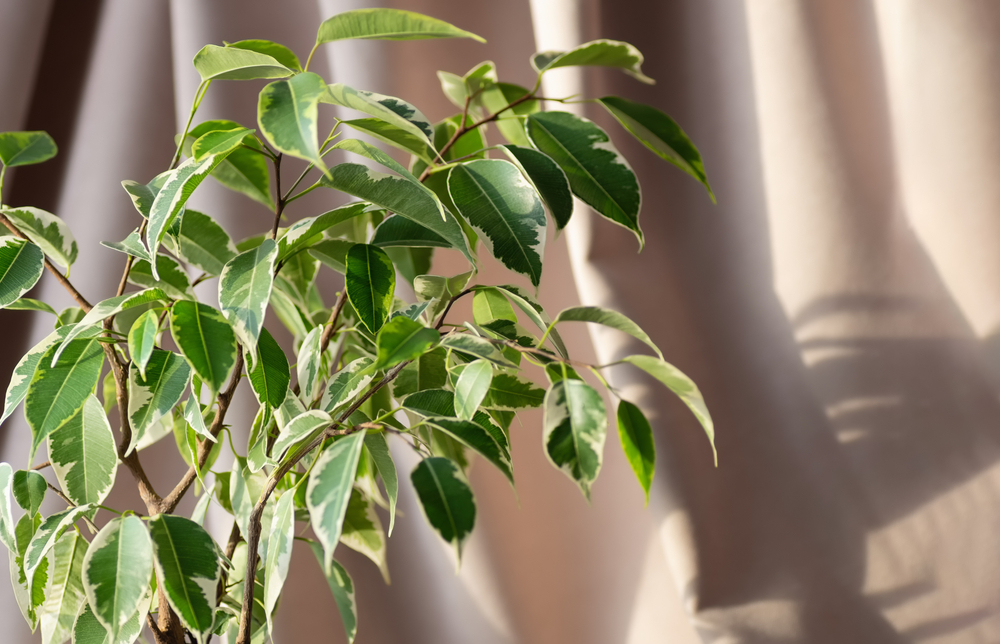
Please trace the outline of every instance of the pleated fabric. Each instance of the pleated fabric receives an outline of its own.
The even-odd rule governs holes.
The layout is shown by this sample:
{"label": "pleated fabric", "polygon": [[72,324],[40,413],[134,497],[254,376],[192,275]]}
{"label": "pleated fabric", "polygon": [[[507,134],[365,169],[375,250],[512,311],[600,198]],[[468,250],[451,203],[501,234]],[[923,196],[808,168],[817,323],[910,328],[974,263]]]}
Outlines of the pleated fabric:
{"label": "pleated fabric", "polygon": [[[633,235],[578,206],[567,232],[549,235],[540,299],[551,312],[580,303],[613,307],[631,316],[702,389],[716,423],[719,467],[699,426],[680,402],[624,366],[610,370],[613,386],[648,413],[656,434],[658,465],[648,509],[612,431],[591,505],[542,454],[540,413],[523,414],[512,435],[517,492],[488,467],[473,468],[478,524],[460,570],[424,520],[407,483],[388,555],[392,584],[386,586],[371,562],[343,548],[337,551],[358,587],[359,643],[690,644],[994,643],[1000,640],[1000,200],[1000,5],[986,0],[506,0],[396,0],[380,4],[439,16],[490,41],[344,42],[323,46],[312,66],[328,80],[406,98],[436,121],[455,111],[437,89],[436,69],[462,73],[486,58],[495,61],[503,79],[531,86],[528,58],[535,50],[564,49],[594,38],[626,39],[644,51],[651,87],[613,70],[557,70],[546,76],[546,96],[618,94],[657,106],[674,117],[698,145],[719,203],[712,204],[703,188],[644,149],[592,104],[572,107],[607,129],[638,175],[643,188],[643,253]],[[8,173],[6,202],[50,209],[69,223],[81,247],[71,278],[93,302],[114,294],[123,259],[97,242],[122,239],[140,223],[119,181],[148,180],[166,167],[199,81],[190,59],[203,44],[267,37],[306,55],[320,21],[342,10],[375,5],[368,0],[72,0],[0,0],[0,130],[46,129],[61,147],[56,161]],[[345,641],[331,596],[310,552],[296,549],[275,632],[276,642]],[[270,215],[243,197],[206,182],[193,199],[239,239],[267,228]],[[45,315],[0,310],[0,371],[7,375],[21,355],[51,329]],[[197,119],[230,118],[253,127],[259,83],[215,82]],[[568,325],[569,350],[580,360],[604,364],[643,349],[615,332]],[[155,488],[168,489],[185,468],[169,439],[142,454]],[[0,427],[0,458],[22,468],[31,439],[19,413]],[[7,584],[0,584],[0,612],[6,643],[33,642]],[[338,197],[316,191],[290,208],[292,220],[339,205]],[[244,435],[256,408],[250,393],[242,390],[229,416],[236,435]],[[109,504],[142,509],[132,481],[124,469]],[[46,276],[32,295],[69,307],[70,299]],[[480,275],[481,283],[512,282],[510,273],[491,261]],[[207,526],[224,541],[232,522],[214,507]],[[460,272],[462,263],[441,255],[435,273]],[[410,453],[395,450],[402,474],[416,465]],[[214,302],[213,283],[199,286],[198,296]],[[276,319],[267,325],[289,347]],[[340,285],[323,283],[328,299]]]}

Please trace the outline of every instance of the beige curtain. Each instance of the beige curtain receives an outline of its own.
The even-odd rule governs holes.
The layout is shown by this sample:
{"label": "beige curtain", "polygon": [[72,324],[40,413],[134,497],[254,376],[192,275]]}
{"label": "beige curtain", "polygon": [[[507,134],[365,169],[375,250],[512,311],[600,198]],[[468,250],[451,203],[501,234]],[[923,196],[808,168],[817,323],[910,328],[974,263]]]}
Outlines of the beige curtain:
{"label": "beige curtain", "polygon": [[[318,71],[337,81],[407,98],[438,119],[452,110],[436,89],[435,69],[461,72],[489,57],[508,80],[530,84],[529,53],[602,37],[629,40],[645,52],[652,88],[612,71],[554,71],[545,86],[548,93],[620,94],[657,105],[675,117],[700,147],[719,202],[713,206],[697,184],[650,155],[600,113],[585,112],[607,128],[641,177],[647,248],[639,255],[632,235],[578,208],[569,231],[549,243],[541,299],[552,311],[580,302],[614,306],[640,322],[671,360],[700,383],[716,422],[720,460],[716,470],[703,434],[683,406],[631,372],[615,372],[614,383],[653,417],[660,459],[649,509],[612,434],[592,505],[541,454],[540,415],[527,413],[513,434],[518,494],[486,467],[474,469],[478,526],[460,573],[424,521],[407,486],[389,552],[392,585],[364,558],[338,550],[359,588],[360,644],[400,642],[471,643],[994,643],[1000,640],[1000,340],[1000,4],[986,0],[511,0],[397,0],[389,4],[442,17],[488,38],[488,46],[469,42],[341,43],[323,48]],[[47,129],[61,146],[57,161],[10,175],[7,202],[51,209],[69,222],[82,247],[73,278],[93,301],[111,295],[122,259],[96,242],[122,239],[139,221],[118,181],[149,178],[164,168],[198,81],[189,60],[203,43],[257,37],[278,40],[305,54],[321,19],[367,0],[146,0],[0,0],[0,130]],[[277,642],[342,642],[339,618],[310,552],[295,551],[291,586],[279,610]],[[238,237],[262,229],[268,217],[249,201],[206,183],[195,199]],[[40,315],[0,311],[0,369],[5,375],[51,322]],[[218,82],[199,116],[253,122],[256,85]],[[567,335],[577,356],[604,362],[638,349],[612,332],[589,334],[580,324]],[[23,468],[28,430],[18,415],[0,429],[0,457]],[[7,584],[0,584],[3,642],[31,642]],[[166,488],[181,468],[165,443],[145,456],[155,485]],[[140,507],[130,476],[123,470],[112,503]],[[230,530],[224,512],[211,510],[208,524],[220,540]],[[34,294],[71,304],[48,277]],[[329,206],[327,194],[299,202],[305,215]],[[230,418],[238,429],[250,421],[248,395]],[[490,265],[481,280],[508,281],[504,270]],[[401,471],[413,467],[400,449]]]}

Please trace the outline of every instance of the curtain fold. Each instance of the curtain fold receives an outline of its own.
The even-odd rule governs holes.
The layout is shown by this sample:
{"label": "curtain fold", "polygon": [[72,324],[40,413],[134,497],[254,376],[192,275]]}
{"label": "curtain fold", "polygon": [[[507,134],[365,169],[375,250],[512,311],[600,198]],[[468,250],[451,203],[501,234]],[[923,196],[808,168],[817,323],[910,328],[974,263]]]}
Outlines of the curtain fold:
{"label": "curtain fold", "polygon": [[[647,87],[613,69],[566,69],[546,75],[546,96],[619,94],[657,106],[675,118],[700,148],[719,204],[712,204],[702,187],[643,148],[595,105],[573,107],[608,130],[641,179],[646,247],[640,255],[634,236],[578,205],[567,232],[550,236],[539,299],[552,312],[580,303],[613,307],[632,317],[703,391],[717,427],[718,469],[701,429],[681,403],[623,366],[612,370],[613,386],[647,412],[656,433],[658,464],[649,509],[613,435],[590,504],[542,455],[540,413],[524,413],[512,436],[518,493],[485,466],[472,469],[478,523],[460,571],[421,515],[408,484],[401,486],[401,515],[389,545],[390,586],[367,559],[343,548],[337,551],[358,587],[359,644],[399,642],[765,644],[917,643],[989,644],[1000,639],[1000,404],[1000,124],[1000,7],[986,0],[845,0],[838,2],[739,0],[392,0],[381,4],[441,17],[489,41],[338,42],[321,47],[312,66],[328,80],[406,98],[436,121],[455,111],[438,90],[435,70],[463,73],[485,58],[495,61],[502,79],[532,85],[528,58],[535,50],[564,49],[595,38],[627,39],[645,53],[644,71],[659,82]],[[276,39],[305,57],[321,19],[372,0],[157,0],[0,1],[0,130],[48,129],[61,147],[57,161],[7,174],[6,202],[50,209],[71,225],[81,249],[72,277],[93,302],[114,294],[123,258],[98,242],[123,239],[140,221],[119,181],[147,181],[167,166],[199,81],[190,59],[203,44],[252,38]],[[326,582],[309,552],[298,549],[278,616],[276,642],[344,641]],[[239,239],[270,226],[270,213],[208,181],[193,199]],[[0,369],[9,374],[19,357],[51,327],[45,315],[0,310]],[[643,349],[612,331],[571,324],[565,336],[575,358],[606,363]],[[197,118],[229,118],[253,127],[258,83],[217,82]],[[183,466],[168,439],[142,454],[156,489],[170,487]],[[22,468],[30,434],[19,412],[0,428],[0,458]],[[33,642],[7,583],[0,586],[5,642]],[[229,416],[237,436],[244,435],[255,411],[251,394],[243,391]],[[293,220],[341,203],[317,191],[294,204]],[[132,480],[124,469],[109,504],[141,509]],[[46,277],[32,296],[72,305],[56,283]],[[224,510],[211,509],[207,526],[223,542],[231,527]],[[511,274],[490,261],[479,276],[482,283],[509,283]],[[443,255],[432,272],[450,275],[464,268]],[[403,449],[394,452],[403,474],[416,464]],[[267,326],[287,348],[291,340],[270,317]],[[214,302],[215,284],[203,284],[198,297]],[[321,285],[328,300],[341,285],[329,280]]]}

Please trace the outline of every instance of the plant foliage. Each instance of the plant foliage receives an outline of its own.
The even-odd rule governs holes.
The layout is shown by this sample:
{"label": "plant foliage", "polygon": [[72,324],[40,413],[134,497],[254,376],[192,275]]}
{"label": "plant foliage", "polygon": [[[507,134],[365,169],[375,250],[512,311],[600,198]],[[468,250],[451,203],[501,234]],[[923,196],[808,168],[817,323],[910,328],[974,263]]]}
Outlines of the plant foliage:
{"label": "plant foliage", "polygon": [[[103,244],[127,256],[118,292],[92,306],[67,278],[79,249],[68,226],[57,216],[33,207],[2,204],[3,175],[7,168],[44,162],[57,154],[56,143],[44,132],[0,133],[0,220],[11,234],[0,237],[0,308],[57,312],[27,295],[47,268],[79,304],[57,315],[54,331],[26,354],[10,376],[1,423],[22,403],[32,436],[25,471],[0,463],[0,540],[10,551],[11,578],[24,618],[49,643],[133,642],[146,622],[160,642],[263,642],[269,635],[298,534],[309,524],[314,552],[352,642],[358,626],[354,584],[336,557],[340,544],[364,554],[388,577],[383,519],[374,507],[386,508],[391,535],[401,479],[408,479],[428,522],[459,558],[476,521],[476,500],[466,472],[476,455],[514,484],[512,419],[519,410],[542,407],[544,454],[588,496],[601,468],[608,427],[605,368],[571,360],[558,331],[567,321],[600,324],[630,335],[654,351],[617,362],[646,372],[682,399],[714,441],[713,423],[696,384],[668,362],[648,334],[621,313],[596,307],[572,307],[551,317],[533,295],[543,277],[545,240],[570,222],[576,198],[642,240],[639,180],[601,126],[558,107],[575,102],[599,103],[642,144],[710,189],[698,151],[676,123],[657,108],[614,96],[573,100],[539,95],[542,77],[548,70],[585,64],[617,68],[645,83],[641,53],[630,44],[600,39],[565,52],[540,52],[530,59],[538,81],[529,89],[501,81],[489,61],[462,75],[440,71],[442,91],[460,110],[435,123],[406,100],[327,82],[308,67],[319,46],[346,39],[482,38],[437,19],[394,9],[365,9],[337,15],[322,23],[305,63],[282,44],[257,39],[204,47],[193,60],[202,81],[172,161],[161,175],[122,182],[138,213],[138,227],[123,240]],[[264,208],[260,235],[236,242],[210,214],[187,208],[194,191],[209,177]],[[637,404],[621,399],[616,406],[620,442],[648,500],[656,459],[652,428]],[[196,120],[197,109],[213,82],[257,82],[257,124]],[[142,449],[172,433],[189,470],[170,492],[155,491],[142,469]],[[247,379],[259,406],[247,442],[224,436],[234,392]],[[121,465],[134,476],[147,512],[121,514],[103,505]],[[234,515],[234,530],[225,548],[200,526],[212,500]],[[523,286],[478,283],[478,259],[483,251],[495,257]],[[313,190],[337,192],[349,204],[323,213],[298,212],[295,201]],[[458,275],[430,275],[433,253],[454,253],[469,263]],[[294,355],[288,355],[264,325],[270,308],[294,338]],[[416,452],[420,461],[406,478],[396,471],[390,444]],[[335,301],[324,301],[316,281],[326,269],[344,276]],[[175,514],[179,502],[193,488],[202,496],[191,519]],[[69,506],[45,518],[38,512],[49,488]],[[192,285],[216,279],[219,301],[198,301]],[[305,168],[288,189],[278,188],[291,156]],[[451,305],[466,296],[472,300],[472,318],[457,319]],[[224,444],[236,451],[231,471],[214,466]],[[415,302],[397,298],[399,280],[412,284]],[[362,115],[345,121],[332,116],[331,105]],[[387,146],[393,154],[353,137],[357,132]],[[37,465],[36,452],[45,444],[50,461]],[[333,149],[347,153],[347,162],[330,163]],[[15,522],[11,497],[24,512]]]}

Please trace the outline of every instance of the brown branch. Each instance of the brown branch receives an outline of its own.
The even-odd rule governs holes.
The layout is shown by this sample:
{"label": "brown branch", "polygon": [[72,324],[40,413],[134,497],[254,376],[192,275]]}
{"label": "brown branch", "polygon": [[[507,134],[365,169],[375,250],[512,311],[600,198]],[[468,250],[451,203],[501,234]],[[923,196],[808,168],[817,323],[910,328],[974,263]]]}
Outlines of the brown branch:
{"label": "brown branch", "polygon": [[[226,389],[218,394],[218,408],[214,419],[209,429],[209,433],[214,437],[218,437],[224,427],[225,417],[229,408],[242,375],[244,360],[242,347],[238,347],[238,354],[232,377]],[[157,512],[168,514],[172,512],[196,479],[197,473],[196,467],[192,464],[182,478],[170,493],[160,501]],[[211,441],[204,439],[199,442],[197,455],[198,461],[198,469],[204,468],[210,453],[214,445]]]}
{"label": "brown branch", "polygon": [[344,289],[339,296],[332,311],[321,339],[320,355],[323,355],[327,349],[334,333],[337,321],[342,310],[346,302],[347,296],[346,284]]}
{"label": "brown branch", "polygon": [[[74,508],[78,507],[75,503],[64,494],[62,490],[46,480],[47,487],[63,500],[70,508]],[[82,517],[95,534],[100,531],[90,518],[85,515]]]}
{"label": "brown branch", "polygon": [[[256,571],[259,543],[261,535],[261,519],[266,503],[280,480],[304,457],[322,444],[327,438],[346,435],[367,429],[371,424],[365,423],[341,430],[337,429],[363,404],[379,390],[394,379],[409,362],[407,361],[397,365],[384,375],[382,379],[346,410],[340,416],[332,425],[278,468],[270,475],[258,501],[250,516],[248,535],[246,535],[247,549],[247,565],[244,580],[253,580]],[[245,583],[241,613],[239,635],[236,644],[250,644],[250,631],[254,592],[253,583]]]}
{"label": "brown branch", "polygon": [[[466,104],[463,114],[461,126],[456,131],[440,150],[438,154],[439,158],[443,158],[447,151],[451,149],[463,135],[488,123],[497,120],[502,113],[522,103],[535,98],[533,91],[513,101],[506,106],[490,115],[484,117],[470,125],[467,126],[465,122],[468,112],[470,97],[466,96]],[[421,182],[425,181],[430,174],[432,169],[437,165],[437,159],[434,159],[432,164],[428,165],[421,174],[418,180]]]}
{"label": "brown branch", "polygon": [[282,156],[280,152],[273,160],[274,171],[275,175],[275,216],[270,236],[271,239],[276,240],[281,217],[286,203],[281,193],[281,182],[280,171]]}
{"label": "brown branch", "polygon": [[108,355],[115,384],[116,392],[116,400],[119,412],[121,439],[117,447],[119,459],[129,470],[137,482],[139,494],[147,508],[147,513],[152,516],[157,513],[161,499],[154,489],[140,462],[137,449],[126,455],[126,451],[132,440],[132,430],[128,414],[128,399],[129,395],[127,379],[127,368],[120,364],[114,348],[108,345],[103,345],[105,351]]}
{"label": "brown branch", "polygon": [[455,302],[474,290],[473,288],[468,288],[451,298],[442,313],[434,329],[440,330],[443,325],[447,315]]}
{"label": "brown branch", "polygon": [[[46,268],[57,280],[85,312],[89,312],[92,306],[89,302],[73,285],[66,276],[62,274],[56,266],[50,261],[48,257],[44,257],[43,261]],[[17,237],[27,241],[31,240],[23,233],[2,213],[0,213],[0,221]]]}

